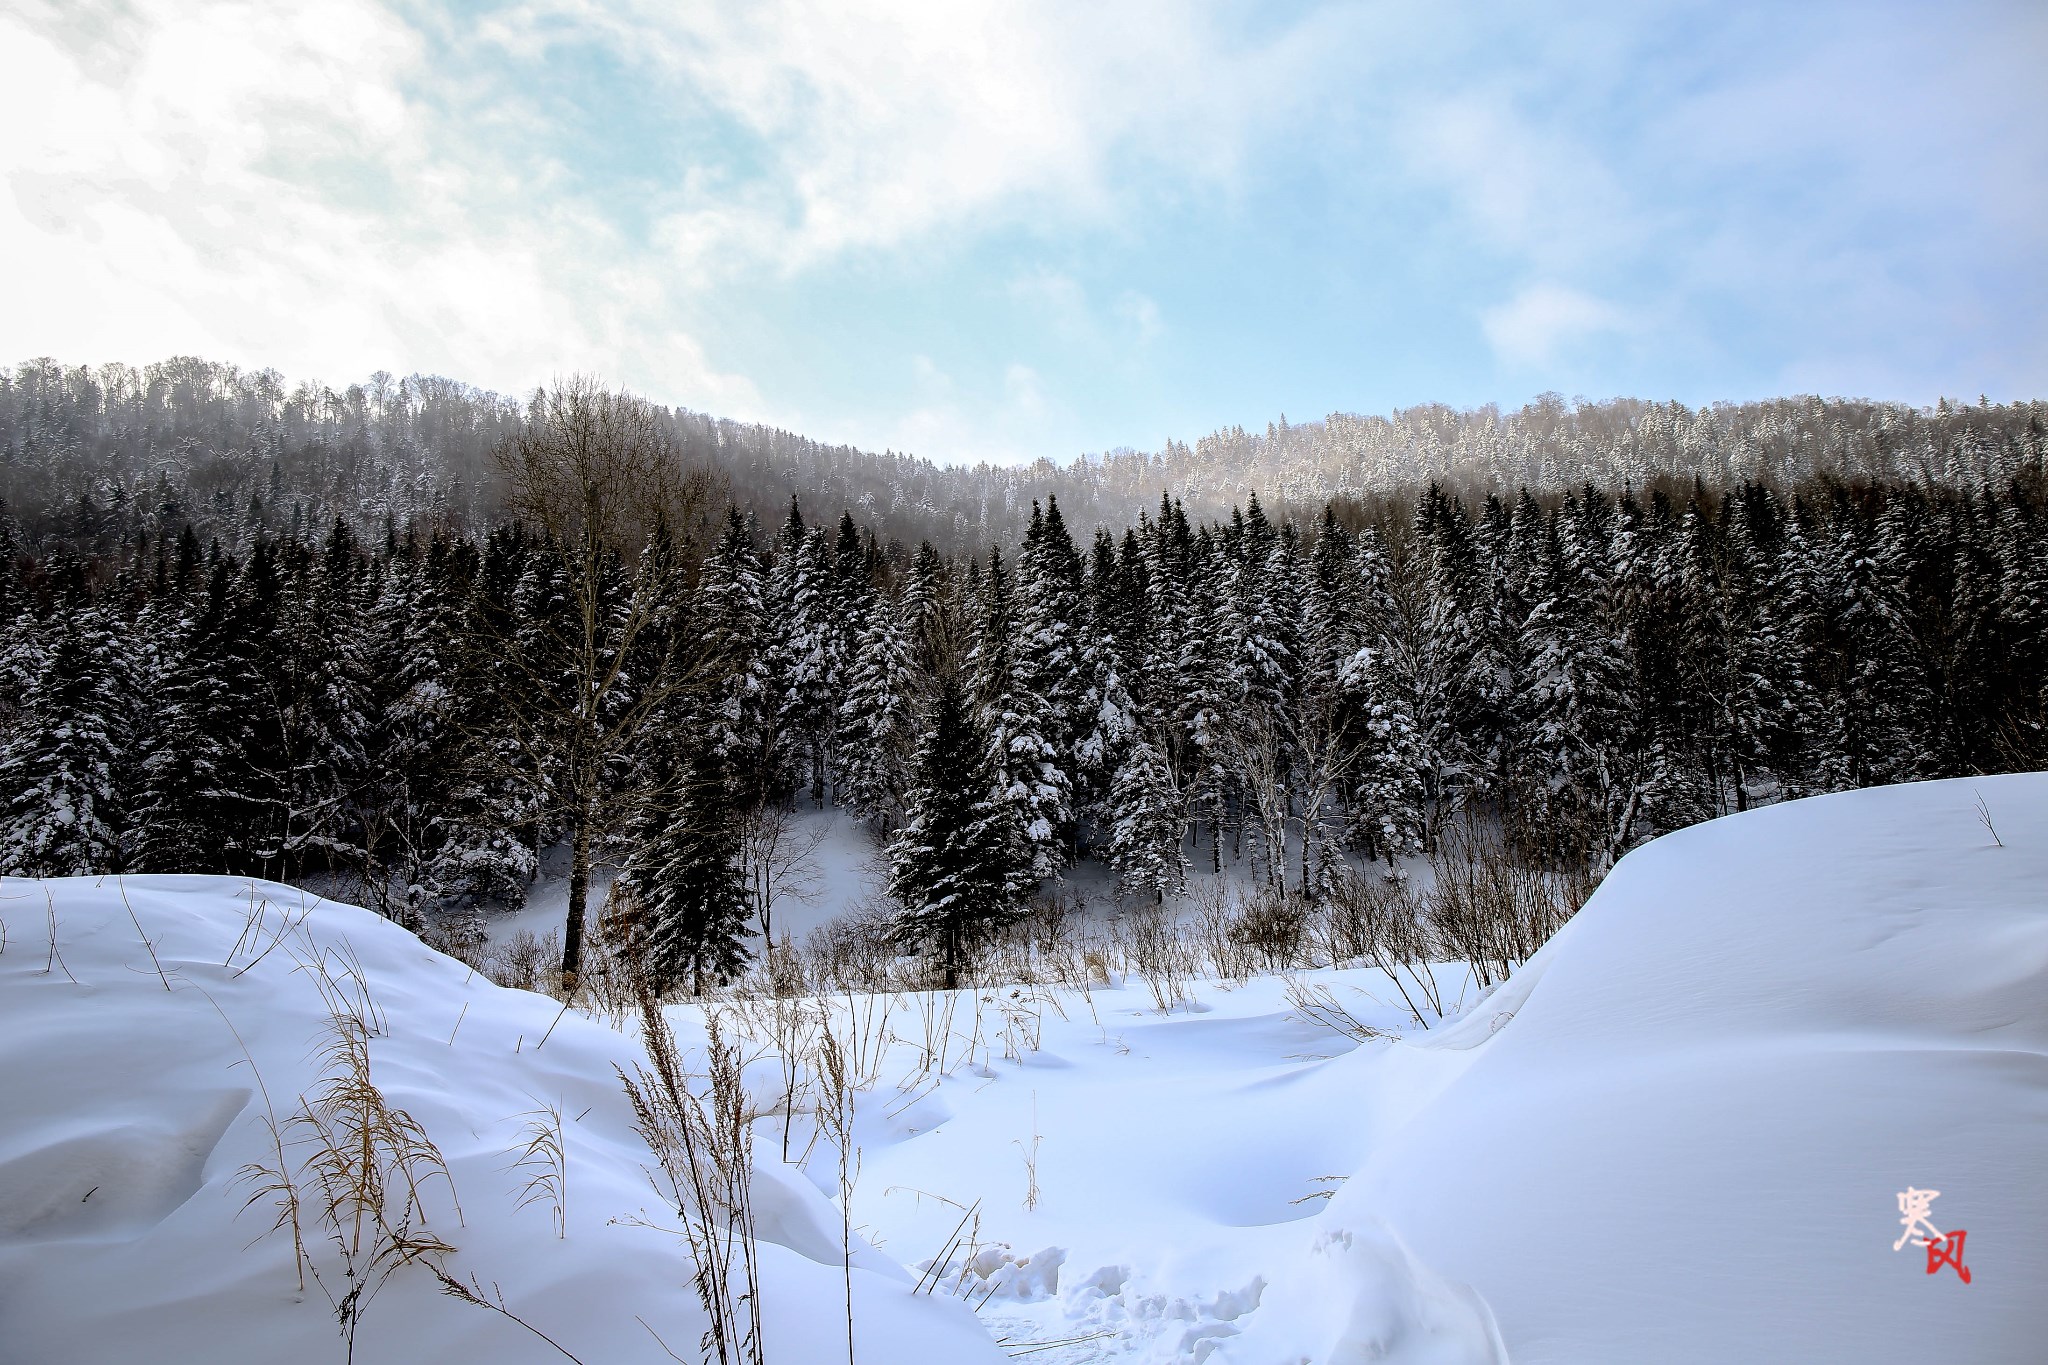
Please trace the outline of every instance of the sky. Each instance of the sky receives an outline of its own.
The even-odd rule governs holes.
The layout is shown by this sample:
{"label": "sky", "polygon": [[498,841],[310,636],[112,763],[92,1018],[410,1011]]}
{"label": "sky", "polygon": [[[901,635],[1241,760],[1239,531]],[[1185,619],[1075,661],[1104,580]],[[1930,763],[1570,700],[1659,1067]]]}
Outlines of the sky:
{"label": "sky", "polygon": [[1540,393],[1708,402],[1807,393],[1905,400],[2048,398],[2048,6],[2012,3],[1192,3],[1188,0],[954,0],[925,4],[790,0],[305,0],[0,0],[0,361],[146,362],[184,353],[341,385],[378,371],[435,373],[508,392],[587,372],[669,404],[940,460],[1013,462],[1194,439],[1215,428],[1438,403],[1515,406]]}

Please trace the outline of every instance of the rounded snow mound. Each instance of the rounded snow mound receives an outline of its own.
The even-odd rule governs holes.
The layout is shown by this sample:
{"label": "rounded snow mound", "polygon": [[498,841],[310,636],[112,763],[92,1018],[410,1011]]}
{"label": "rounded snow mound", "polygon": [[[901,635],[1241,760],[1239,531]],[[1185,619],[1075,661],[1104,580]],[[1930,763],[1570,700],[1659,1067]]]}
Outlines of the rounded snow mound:
{"label": "rounded snow mound", "polygon": [[[274,884],[197,876],[0,881],[0,1326],[0,1358],[14,1362],[343,1360],[336,1308],[352,1284],[341,1241],[359,1232],[321,1220],[304,1127],[290,1117],[329,1083],[336,1008],[358,1012],[366,1027],[370,1077],[385,1102],[418,1124],[446,1167],[423,1178],[418,1219],[449,1246],[444,1269],[534,1327],[451,1297],[418,1265],[401,1266],[364,1296],[355,1358],[382,1361],[665,1361],[694,1354],[707,1321],[692,1288],[693,1267],[619,1079],[648,1060],[638,1040],[535,994],[498,988],[379,916]],[[904,1270],[856,1240],[846,1271],[839,1214],[797,1168],[758,1163],[752,1187],[768,1360],[843,1359],[846,1295],[852,1294],[860,1358],[932,1365],[1003,1359],[969,1311],[956,1301],[909,1294]],[[538,1123],[558,1115],[566,1165],[564,1197],[536,1197],[520,1159]],[[274,1123],[300,1183],[303,1269],[264,1166],[280,1164]],[[674,1030],[687,1055],[702,1052],[702,1027],[677,1009]]]}
{"label": "rounded snow mound", "polygon": [[[1517,1365],[1756,1360],[2041,1360],[2048,1333],[2048,1095],[2048,774],[1895,786],[1798,801],[1690,828],[1628,855],[1574,921],[1468,1022],[1424,1044],[1462,1070],[1427,1104],[1379,1144],[1322,1215],[1332,1228],[1385,1220],[1419,1261],[1484,1298]],[[1905,1234],[1900,1199],[1907,1190],[1936,1191],[1927,1219],[1944,1234],[1963,1234],[1963,1276]]]}

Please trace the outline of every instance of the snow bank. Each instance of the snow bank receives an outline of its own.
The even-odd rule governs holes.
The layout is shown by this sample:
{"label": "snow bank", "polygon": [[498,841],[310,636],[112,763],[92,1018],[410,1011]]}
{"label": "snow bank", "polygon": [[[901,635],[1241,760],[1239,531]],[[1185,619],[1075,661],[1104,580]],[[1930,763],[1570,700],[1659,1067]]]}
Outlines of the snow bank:
{"label": "snow bank", "polygon": [[[1470,1058],[1443,1092],[1378,1144],[1319,1221],[1333,1228],[1385,1220],[1424,1263],[1483,1294],[1517,1365],[1754,1360],[2042,1360],[2048,1344],[2048,976],[2048,778],[2036,775],[1875,789],[1779,806],[1681,831],[1628,856],[1569,927],[1452,1035],[1424,1045]],[[1897,1195],[1909,1186],[1940,1191],[1932,1219],[1944,1231],[1967,1230],[1968,1285],[1949,1269],[1929,1277],[1921,1248],[1892,1249],[1901,1232]],[[1978,818],[1979,794],[2005,845]]]}
{"label": "snow bank", "polygon": [[[652,1226],[676,1222],[641,1174],[653,1160],[634,1129],[614,1070],[643,1057],[635,1041],[529,993],[500,990],[368,911],[309,901],[288,887],[212,878],[0,882],[0,1259],[0,1354],[10,1362],[341,1360],[342,1345],[328,1300],[316,1284],[300,1292],[288,1233],[268,1233],[273,1211],[236,1173],[270,1156],[265,1097],[282,1117],[316,1081],[327,1014],[307,963],[318,959],[350,991],[358,973],[386,1030],[370,1042],[373,1076],[390,1101],[416,1118],[447,1159],[462,1211],[429,1186],[431,1226],[457,1247],[448,1270],[502,1292],[506,1305],[586,1362],[668,1360],[652,1333],[692,1360],[704,1325],[678,1237]],[[769,1165],[757,1175],[769,1360],[783,1363],[845,1357],[838,1214],[797,1170]],[[366,1309],[357,1343],[360,1360],[558,1362],[562,1356],[502,1317],[442,1296],[430,1276],[401,1268]],[[861,1359],[941,1365],[1003,1358],[959,1302],[911,1296],[899,1268],[857,1251],[853,1279]],[[567,1235],[558,1239],[546,1207],[518,1207],[513,1161],[525,1115],[544,1103],[560,1107],[568,1152]],[[339,1266],[316,1245],[315,1255],[332,1287]]]}

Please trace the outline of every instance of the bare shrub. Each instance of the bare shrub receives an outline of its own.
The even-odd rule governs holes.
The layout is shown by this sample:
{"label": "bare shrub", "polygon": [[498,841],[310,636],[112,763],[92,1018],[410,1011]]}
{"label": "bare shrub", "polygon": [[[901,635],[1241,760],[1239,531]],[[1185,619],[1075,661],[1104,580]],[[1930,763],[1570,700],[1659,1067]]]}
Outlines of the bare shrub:
{"label": "bare shrub", "polygon": [[544,938],[537,938],[530,930],[520,929],[506,940],[486,946],[479,955],[479,970],[488,979],[505,988],[535,991],[543,990],[546,977],[553,975],[552,964],[560,960],[559,936],[551,929]]}
{"label": "bare shrub", "polygon": [[781,939],[765,944],[756,978],[771,996],[781,1000],[810,994],[810,976],[804,954],[791,935],[785,934]]}
{"label": "bare shrub", "polygon": [[1190,935],[1182,931],[1171,912],[1164,904],[1140,904],[1127,909],[1115,924],[1115,940],[1126,961],[1145,981],[1157,1008],[1163,1013],[1194,1000],[1188,983],[1200,970],[1200,956]]}
{"label": "bare shrub", "polygon": [[473,911],[429,918],[417,930],[418,936],[425,945],[464,964],[472,970],[489,977],[486,967],[486,956],[490,946],[481,914]]}
{"label": "bare shrub", "polygon": [[1470,965],[1482,988],[1504,978],[1555,933],[1578,907],[1559,877],[1516,858],[1505,840],[1467,820],[1446,830],[1430,860],[1435,881],[1426,899],[1428,921],[1441,946]]}
{"label": "bare shrub", "polygon": [[1285,985],[1285,992],[1294,1017],[1360,1042],[1389,1039],[1394,1036],[1364,1023],[1339,1001],[1329,986],[1289,977]]}
{"label": "bare shrub", "polygon": [[1405,883],[1368,872],[1347,870],[1333,877],[1320,922],[1332,961],[1364,960],[1380,970],[1396,987],[1417,1024],[1427,1027],[1424,1008],[1440,1019],[1444,1010],[1430,965],[1435,953],[1421,918],[1421,908]]}
{"label": "bare shrub", "polygon": [[1238,914],[1237,897],[1218,880],[1190,886],[1189,897],[1194,911],[1184,928],[1196,939],[1200,954],[1219,978],[1242,982],[1252,974],[1252,955],[1244,941],[1235,931]]}
{"label": "bare shrub", "polygon": [[892,931],[893,902],[872,898],[859,902],[847,912],[811,930],[804,943],[816,982],[838,989],[879,990],[891,984],[892,971],[900,950]]}
{"label": "bare shrub", "polygon": [[1283,894],[1267,891],[1249,897],[1239,908],[1229,931],[1233,940],[1244,948],[1259,965],[1270,971],[1283,971],[1298,964],[1306,938],[1308,919],[1307,907],[1302,901]]}

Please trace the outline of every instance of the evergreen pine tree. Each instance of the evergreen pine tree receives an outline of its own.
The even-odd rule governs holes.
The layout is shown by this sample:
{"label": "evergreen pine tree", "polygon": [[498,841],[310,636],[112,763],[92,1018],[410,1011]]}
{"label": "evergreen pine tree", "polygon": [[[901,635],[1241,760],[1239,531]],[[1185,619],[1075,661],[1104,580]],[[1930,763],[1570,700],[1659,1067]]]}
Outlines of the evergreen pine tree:
{"label": "evergreen pine tree", "polygon": [[699,694],[708,745],[743,782],[746,802],[782,798],[794,782],[779,737],[780,696],[770,650],[768,609],[764,596],[764,576],[749,520],[734,508],[701,573],[698,596]]}
{"label": "evergreen pine tree", "polygon": [[1156,901],[1184,889],[1186,880],[1185,813],[1172,773],[1161,750],[1144,734],[1133,735],[1116,768],[1106,803],[1111,821],[1106,853],[1117,869],[1119,885],[1126,893],[1151,894]]}
{"label": "evergreen pine tree", "polygon": [[775,643],[780,694],[779,728],[792,740],[791,756],[800,760],[800,782],[808,786],[813,800],[822,806],[831,769],[837,708],[839,621],[831,555],[822,531],[806,532],[794,502],[778,542],[776,562],[767,580],[771,611],[779,633]]}
{"label": "evergreen pine tree", "polygon": [[987,760],[988,746],[973,722],[967,701],[954,675],[943,677],[907,799],[908,821],[890,838],[890,892],[899,905],[894,927],[900,942],[936,958],[945,989],[957,988],[976,948],[990,933],[1016,917],[1015,857],[1009,819],[989,799],[994,784]]}
{"label": "evergreen pine tree", "polygon": [[1524,633],[1530,672],[1518,702],[1534,786],[1523,806],[1534,825],[1526,834],[1553,855],[1617,858],[1630,839],[1637,792],[1628,786],[1615,760],[1627,721],[1628,666],[1622,647],[1599,608],[1603,595],[1596,566],[1600,547],[1588,539],[1589,520],[1570,497],[1552,520],[1531,586],[1532,609]]}
{"label": "evergreen pine tree", "polygon": [[996,869],[1009,879],[1010,895],[1020,897],[1037,883],[1058,873],[1069,847],[1060,833],[1072,817],[1072,791],[1049,735],[1057,728],[1048,703],[1020,674],[1015,653],[1018,625],[1010,575],[997,552],[991,551],[984,583],[975,643],[968,665],[974,679],[977,722],[987,735],[991,809],[1004,828],[1006,845],[1016,851]]}
{"label": "evergreen pine tree", "polygon": [[0,789],[6,805],[0,808],[0,871],[27,876],[70,876],[121,870],[122,797],[117,778],[124,765],[125,699],[120,693],[115,669],[116,643],[102,614],[93,609],[61,610],[53,644],[26,701],[26,718],[0,751]]}
{"label": "evergreen pine tree", "polygon": [[915,687],[910,652],[898,612],[891,603],[871,592],[855,609],[859,612],[838,723],[842,755],[841,798],[857,817],[884,827],[898,816],[911,755],[911,708]]}
{"label": "evergreen pine tree", "polygon": [[1383,652],[1362,646],[1339,668],[1336,718],[1341,737],[1352,757],[1347,773],[1346,805],[1350,816],[1352,840],[1370,857],[1385,857],[1391,867],[1397,858],[1421,852],[1426,825],[1425,759],[1415,721],[1408,708],[1398,674],[1387,666]]}
{"label": "evergreen pine tree", "polygon": [[633,851],[621,879],[633,899],[642,966],[657,992],[687,983],[694,995],[742,970],[749,956],[744,942],[750,907],[741,868],[738,823],[725,766],[713,752],[700,747],[695,752],[656,766],[676,769],[651,791],[634,828]]}

